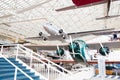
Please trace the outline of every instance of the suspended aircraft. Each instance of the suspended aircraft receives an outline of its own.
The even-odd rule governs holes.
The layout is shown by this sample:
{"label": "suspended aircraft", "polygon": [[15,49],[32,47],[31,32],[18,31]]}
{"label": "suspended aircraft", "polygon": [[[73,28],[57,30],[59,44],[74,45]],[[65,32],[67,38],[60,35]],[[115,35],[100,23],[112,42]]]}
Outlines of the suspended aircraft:
{"label": "suspended aircraft", "polygon": [[[56,60],[54,59],[51,61],[56,62],[63,62],[72,63],[82,61],[86,63],[92,64],[97,63],[97,60],[98,56],[104,56],[106,58],[106,62],[107,64],[116,63],[120,63],[120,61],[118,60],[120,60],[119,56],[120,56],[119,52],[120,52],[119,50],[112,50],[115,49],[120,48],[119,46],[120,44],[119,36],[118,39],[119,40],[111,40],[112,36],[113,38],[112,34],[109,34],[105,33],[108,35],[103,35],[96,38],[92,39],[89,41],[85,42],[82,40],[75,40],[68,44],[62,45],[61,44],[59,48],[56,47],[56,45],[52,45],[51,47],[50,45],[44,46],[42,45],[38,46],[40,45],[34,46],[36,45],[30,46],[32,45],[27,45],[25,46],[32,49],[51,50],[56,50],[58,51],[54,54],[56,55],[48,55],[49,57],[53,57],[58,59],[59,58],[60,60]],[[65,58],[63,59],[61,61],[60,56],[62,56]]]}
{"label": "suspended aircraft", "polygon": [[49,35],[44,34],[43,32],[39,32],[38,36],[39,35],[40,36],[34,37],[29,37],[25,39],[29,39],[40,40],[41,39],[45,41],[47,40],[51,41],[49,40],[54,40],[65,41],[63,40],[70,38],[67,36],[71,35],[73,38],[77,38],[78,37],[87,35],[91,34],[95,33],[93,34],[98,33],[98,34],[106,31],[114,30],[114,28],[105,29],[97,30],[88,31],[80,32],[67,33],[62,29],[58,28],[57,26],[50,23],[45,23],[43,26],[44,29]]}
{"label": "suspended aircraft", "polygon": [[[72,53],[76,53],[75,54],[72,54],[72,58],[73,56],[74,60],[78,60],[78,61],[82,59],[84,62],[91,64],[97,64],[97,61],[100,56],[103,56],[105,59],[105,61],[107,64],[120,63],[120,56],[119,58],[120,54],[119,55],[120,51],[119,48],[120,48],[119,44],[120,46],[120,38],[119,33],[117,39],[116,37],[115,39],[113,34],[108,34],[107,33],[104,35],[102,35],[92,39],[85,42],[80,40],[76,40],[69,44],[69,49]],[[109,33],[109,31],[107,32]],[[119,32],[120,33],[119,31],[116,32]]]}
{"label": "suspended aircraft", "polygon": [[[98,63],[97,59],[98,61],[98,58],[102,56],[104,59],[105,57],[105,63],[108,64],[115,64],[113,63],[117,64],[115,63],[119,64],[120,62],[120,56],[119,58],[120,54],[119,55],[120,51],[119,48],[120,48],[119,44],[120,46],[120,36],[116,39],[115,40],[110,38],[113,38],[113,35],[112,37],[109,33],[109,35],[103,35],[96,38],[90,40],[85,43],[85,42],[78,40],[72,42],[72,44],[70,44],[71,50],[73,52],[78,54],[75,54],[72,55],[74,58],[75,61],[76,59],[78,60],[80,59],[81,61],[81,59],[85,62],[89,64],[96,64]],[[73,51],[72,49],[73,47]],[[79,54],[77,53],[81,53]]]}
{"label": "suspended aircraft", "polygon": [[120,16],[120,15],[117,15],[109,16],[109,14],[111,3],[113,1],[117,1],[119,0],[73,0],[71,1],[75,4],[74,5],[62,8],[58,9],[55,10],[58,11],[62,11],[75,9],[80,8],[92,6],[101,4],[106,3],[107,3],[107,9],[105,17],[99,18],[97,18],[97,20],[107,18],[112,18]]}

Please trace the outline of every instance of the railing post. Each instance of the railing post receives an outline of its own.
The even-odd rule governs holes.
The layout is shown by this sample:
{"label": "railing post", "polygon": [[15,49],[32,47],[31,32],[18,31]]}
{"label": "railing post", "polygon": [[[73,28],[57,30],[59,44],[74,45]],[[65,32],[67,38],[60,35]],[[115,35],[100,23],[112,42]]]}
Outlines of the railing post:
{"label": "railing post", "polygon": [[48,80],[50,80],[50,74],[49,76],[50,72],[50,63],[48,61]]}
{"label": "railing post", "polygon": [[70,43],[71,43],[73,56],[75,57],[75,53],[73,44],[72,39],[71,35],[70,37],[69,35],[70,39]]}
{"label": "railing post", "polygon": [[34,53],[30,52],[30,66],[32,69],[32,58],[33,54]]}
{"label": "railing post", "polygon": [[3,54],[3,44],[1,47],[1,54]]}
{"label": "railing post", "polygon": [[18,58],[19,46],[19,44],[17,44],[17,48],[16,55],[16,60]]}
{"label": "railing post", "polygon": [[17,68],[15,67],[14,79],[15,80],[17,80]]}

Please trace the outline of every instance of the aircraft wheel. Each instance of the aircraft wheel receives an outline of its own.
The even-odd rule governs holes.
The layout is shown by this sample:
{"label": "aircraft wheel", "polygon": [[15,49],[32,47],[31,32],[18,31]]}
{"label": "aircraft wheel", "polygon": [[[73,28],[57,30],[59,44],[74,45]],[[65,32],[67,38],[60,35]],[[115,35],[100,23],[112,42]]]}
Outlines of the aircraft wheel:
{"label": "aircraft wheel", "polygon": [[47,39],[48,38],[44,37],[43,40],[46,41]]}
{"label": "aircraft wheel", "polygon": [[64,37],[63,35],[63,39],[66,39],[65,35]]}

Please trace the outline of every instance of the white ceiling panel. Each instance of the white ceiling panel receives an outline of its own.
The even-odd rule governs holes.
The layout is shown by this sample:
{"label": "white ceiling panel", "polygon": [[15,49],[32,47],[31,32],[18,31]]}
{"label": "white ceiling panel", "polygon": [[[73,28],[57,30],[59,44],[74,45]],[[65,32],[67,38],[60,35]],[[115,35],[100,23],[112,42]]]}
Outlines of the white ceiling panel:
{"label": "white ceiling panel", "polygon": [[[91,30],[98,29],[102,29],[106,27],[109,28],[109,27],[113,27],[120,28],[120,17],[112,18],[110,19],[96,20],[96,18],[104,17],[106,13],[106,4],[104,4],[93,6],[83,8],[79,8],[72,10],[58,12],[54,10],[56,9],[68,6],[73,5],[72,0],[0,0],[0,28],[3,29],[3,25],[4,25],[4,29],[14,32],[19,35],[19,34],[24,36],[25,37],[31,37],[38,36],[38,33],[41,31],[47,34],[47,32],[43,29],[42,25],[47,22],[50,22],[61,28],[62,28],[67,32],[74,32]],[[111,4],[110,13],[108,14],[113,15],[120,15],[120,1],[116,1]],[[11,35],[13,35],[12,33]],[[3,24],[4,23],[6,24]]]}

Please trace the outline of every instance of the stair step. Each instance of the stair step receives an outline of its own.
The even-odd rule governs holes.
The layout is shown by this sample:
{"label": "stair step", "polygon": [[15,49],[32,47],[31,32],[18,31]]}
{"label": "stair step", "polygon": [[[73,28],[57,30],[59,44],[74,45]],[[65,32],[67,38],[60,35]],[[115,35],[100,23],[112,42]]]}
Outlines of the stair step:
{"label": "stair step", "polygon": [[1,69],[6,69],[10,68],[11,69],[15,67],[13,66],[9,65],[11,66],[1,67],[0,68]]}
{"label": "stair step", "polygon": [[6,68],[8,69],[0,69],[0,72],[9,71],[16,70],[12,68],[13,69]]}
{"label": "stair step", "polygon": [[[15,67],[11,64],[7,63],[0,65],[0,69],[4,69],[5,67],[5,69],[9,67],[9,68],[13,68]],[[14,64],[20,68],[26,68],[26,67],[19,63],[12,63]]]}
{"label": "stair step", "polygon": [[16,61],[16,59],[14,58],[6,58],[12,61]]}
{"label": "stair step", "polygon": [[[30,79],[24,76],[17,76],[17,80],[30,80]],[[35,76],[31,78],[34,80],[40,80],[39,76]],[[12,80],[14,80],[14,77],[10,77],[12,78],[6,78],[4,79],[3,77],[2,80],[7,80],[5,79]]]}
{"label": "stair step", "polygon": [[[8,62],[3,58],[0,58],[0,80],[14,80],[15,67]],[[22,65],[22,64],[15,60],[17,59],[14,58],[8,58],[11,62],[17,66],[23,71],[30,76],[35,80],[40,80],[40,77],[35,75],[35,73],[30,71],[30,69],[26,69],[26,67]],[[17,72],[17,80],[31,80],[25,76],[22,72],[18,71]]]}
{"label": "stair step", "polygon": [[[0,62],[0,65],[7,65],[8,64],[9,66],[10,63],[6,61],[2,61],[4,62]],[[19,62],[15,62],[14,64],[21,64]]]}
{"label": "stair step", "polygon": [[4,58],[0,58],[0,60],[6,60]]}
{"label": "stair step", "polygon": [[[4,79],[5,77],[5,79],[9,78],[14,77],[14,73],[9,73],[5,74],[2,74],[0,75],[0,79]],[[17,73],[17,77],[21,76],[22,78],[23,76],[26,77],[23,73],[19,72]],[[33,73],[27,73],[29,76],[34,77],[36,75]]]}
{"label": "stair step", "polygon": [[[10,72],[12,73],[2,74],[0,76],[7,76],[5,75],[9,76],[7,75],[13,75],[14,73],[15,72]],[[33,72],[24,72],[29,75],[34,74]],[[22,72],[18,71],[17,74],[24,74]]]}
{"label": "stair step", "polygon": [[[0,64],[6,63],[10,63],[9,62],[5,60],[1,61],[0,59]],[[14,63],[20,63],[17,61],[10,61]]]}
{"label": "stair step", "polygon": [[[6,58],[11,61],[16,61],[16,59],[14,58]],[[3,58],[0,58],[0,62],[5,61],[7,61]]]}
{"label": "stair step", "polygon": [[[0,71],[0,76],[1,74],[14,73],[15,71],[15,69],[10,69],[12,70]],[[27,69],[22,70],[27,73],[30,73],[30,71],[31,70]]]}
{"label": "stair step", "polygon": [[[6,63],[10,63],[6,60],[0,60],[0,64]],[[17,63],[16,64],[20,62],[16,61],[12,61],[8,59],[10,61],[13,63]]]}
{"label": "stair step", "polygon": [[[36,76],[32,77],[32,79],[36,80],[40,80],[39,76]],[[28,78],[20,77],[22,78],[18,78],[21,80],[31,80]]]}
{"label": "stair step", "polygon": [[[1,71],[5,72],[3,71],[8,71],[15,70],[15,67],[14,69],[12,68],[9,69],[9,68],[5,69],[0,69],[0,73]],[[30,72],[30,69],[23,68],[20,70],[26,71],[24,70],[29,70]]]}
{"label": "stair step", "polygon": [[[12,67],[14,65],[10,64],[4,64],[6,65],[2,64],[4,65],[0,65],[0,69],[2,67]],[[18,67],[22,67],[22,64],[14,64],[17,65]]]}

